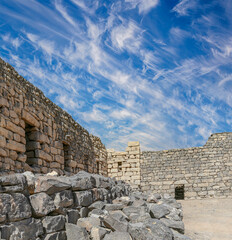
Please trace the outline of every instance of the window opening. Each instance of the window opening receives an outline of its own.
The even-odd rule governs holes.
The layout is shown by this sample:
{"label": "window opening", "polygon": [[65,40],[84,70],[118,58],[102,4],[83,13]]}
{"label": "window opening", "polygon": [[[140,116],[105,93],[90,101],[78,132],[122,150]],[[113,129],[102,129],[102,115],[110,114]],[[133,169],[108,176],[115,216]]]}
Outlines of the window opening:
{"label": "window opening", "polygon": [[122,170],[122,162],[118,162],[118,172],[121,172]]}

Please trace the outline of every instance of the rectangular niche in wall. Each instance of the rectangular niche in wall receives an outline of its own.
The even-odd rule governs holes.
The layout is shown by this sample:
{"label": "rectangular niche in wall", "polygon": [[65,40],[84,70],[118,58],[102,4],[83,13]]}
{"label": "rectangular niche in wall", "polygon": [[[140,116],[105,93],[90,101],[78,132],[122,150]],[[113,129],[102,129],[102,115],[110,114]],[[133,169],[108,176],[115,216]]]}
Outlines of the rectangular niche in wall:
{"label": "rectangular niche in wall", "polygon": [[122,162],[118,162],[118,172],[121,172],[122,170]]}
{"label": "rectangular niche in wall", "polygon": [[96,165],[97,163],[97,174],[100,174],[100,164],[97,160]]}
{"label": "rectangular niche in wall", "polygon": [[70,145],[66,143],[63,143],[64,158],[64,166],[67,171],[69,168],[68,161],[71,160],[71,154]]}
{"label": "rectangular niche in wall", "polygon": [[181,186],[176,186],[175,189],[175,199],[178,200],[184,200],[184,185],[179,185]]}
{"label": "rectangular niche in wall", "polygon": [[36,141],[35,140],[35,136],[37,129],[33,126],[27,123],[25,123],[25,129],[26,147],[26,151],[27,159],[26,163],[31,166],[34,165],[38,165],[39,163],[38,157],[37,159],[36,157],[36,152],[35,154],[36,149],[40,149],[40,143]]}
{"label": "rectangular niche in wall", "polygon": [[83,163],[84,167],[84,171],[88,172],[89,168],[88,167],[88,163],[89,159],[88,155],[84,155],[84,159]]}

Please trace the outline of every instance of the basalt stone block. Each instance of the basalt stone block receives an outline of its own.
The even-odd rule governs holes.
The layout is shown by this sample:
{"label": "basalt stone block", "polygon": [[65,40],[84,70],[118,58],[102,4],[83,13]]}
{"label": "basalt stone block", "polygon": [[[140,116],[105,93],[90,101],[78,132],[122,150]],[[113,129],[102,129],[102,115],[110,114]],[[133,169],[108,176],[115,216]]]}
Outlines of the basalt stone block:
{"label": "basalt stone block", "polygon": [[127,232],[128,228],[128,223],[126,222],[121,222],[114,218],[110,215],[108,215],[100,219],[103,221],[105,227],[110,229],[114,231]]}
{"label": "basalt stone block", "polygon": [[93,240],[102,240],[107,233],[110,233],[110,230],[100,227],[93,227],[91,230],[90,235],[92,239]]}
{"label": "basalt stone block", "polygon": [[66,223],[65,227],[66,227],[67,240],[88,240],[90,239],[88,234],[85,228],[82,228],[76,225],[70,223]]}
{"label": "basalt stone block", "polygon": [[171,219],[168,219],[164,218],[160,220],[168,227],[173,229],[182,234],[184,234],[184,223],[181,221],[175,221]]}
{"label": "basalt stone block", "polygon": [[38,194],[31,195],[30,198],[31,205],[33,210],[33,214],[38,217],[46,216],[48,214],[54,211],[55,210],[55,206],[53,200],[50,196],[45,193],[36,193]]}
{"label": "basalt stone block", "polygon": [[159,219],[163,217],[164,217],[170,213],[169,207],[164,204],[150,204],[149,208],[151,217],[154,218]]}
{"label": "basalt stone block", "polygon": [[101,222],[99,218],[97,217],[85,217],[87,218],[82,218],[78,219],[77,225],[84,228],[89,232],[90,232],[93,227],[99,227],[101,226]]}
{"label": "basalt stone block", "polygon": [[117,203],[119,204],[106,204],[104,208],[105,210],[109,211],[122,210],[123,208],[123,204]]}
{"label": "basalt stone block", "polygon": [[104,205],[105,207],[105,203],[101,201],[98,201],[93,203],[88,207],[90,210],[97,209],[101,209],[99,210],[103,209]]}
{"label": "basalt stone block", "polygon": [[11,192],[23,192],[27,187],[27,182],[25,176],[24,176],[21,174],[13,174],[11,175],[1,176],[0,179],[0,193],[7,192],[13,193]]}
{"label": "basalt stone block", "polygon": [[32,214],[31,207],[27,199],[24,195],[20,193],[16,193],[8,194],[2,193],[4,194],[0,194],[0,221],[3,222],[7,219],[8,221],[12,221],[12,222],[21,220],[26,218],[30,218]]}
{"label": "basalt stone block", "polygon": [[93,176],[96,182],[96,186],[97,188],[101,188],[110,189],[112,186],[112,181],[109,180],[111,180],[110,178],[95,174],[91,175]]}
{"label": "basalt stone block", "polygon": [[132,239],[129,233],[125,232],[121,232],[115,231],[116,232],[111,232],[111,233],[104,235],[106,236],[102,239],[105,240],[132,240]]}
{"label": "basalt stone block", "polygon": [[12,223],[9,225],[4,225],[0,227],[1,231],[1,237],[2,239],[11,240],[35,240],[44,233],[42,224],[40,220],[32,218],[31,218]]}
{"label": "basalt stone block", "polygon": [[44,239],[45,240],[67,240],[66,232],[64,231],[60,231],[62,232],[58,232],[49,234],[48,233]]}
{"label": "basalt stone block", "polygon": [[81,191],[77,192],[72,193],[74,194],[74,198],[75,206],[81,206],[86,207],[90,206],[93,202],[93,197],[91,191]]}
{"label": "basalt stone block", "polygon": [[170,229],[163,224],[163,223],[158,220],[154,219],[148,221],[137,223],[129,224],[128,232],[129,232],[132,237],[133,240],[155,240],[153,239],[160,240],[171,240],[173,239],[173,235]]}
{"label": "basalt stone block", "polygon": [[54,203],[57,208],[62,207],[67,207],[71,206],[74,202],[73,195],[71,191],[69,190],[65,190],[61,192],[55,194],[54,201]]}
{"label": "basalt stone block", "polygon": [[129,219],[121,210],[117,210],[115,211],[111,211],[110,214],[112,217],[120,222],[128,222],[129,220]]}
{"label": "basalt stone block", "polygon": [[69,223],[76,224],[78,219],[80,218],[80,214],[78,210],[74,209],[68,209],[66,213],[66,222]]}
{"label": "basalt stone block", "polygon": [[71,184],[72,188],[73,191],[80,190],[86,190],[91,189],[95,187],[96,187],[96,179],[90,174],[84,171],[81,171],[76,174],[76,175],[69,177],[69,180]]}
{"label": "basalt stone block", "polygon": [[49,216],[45,217],[42,221],[43,227],[45,228],[46,232],[47,233],[51,233],[62,230],[65,228],[65,217],[61,215],[57,215],[59,216]]}
{"label": "basalt stone block", "polygon": [[87,217],[90,211],[87,207],[83,207],[79,209],[81,210],[79,211],[81,219],[82,218]]}
{"label": "basalt stone block", "polygon": [[46,176],[39,176],[41,177],[37,177],[35,184],[35,193],[40,192],[44,192],[50,195],[56,193],[56,192],[60,192],[64,190],[68,189],[72,186],[71,185],[67,183],[62,181],[63,180],[58,177]]}
{"label": "basalt stone block", "polygon": [[190,238],[186,236],[181,234],[174,230],[172,230],[174,238],[174,240],[192,240]]}

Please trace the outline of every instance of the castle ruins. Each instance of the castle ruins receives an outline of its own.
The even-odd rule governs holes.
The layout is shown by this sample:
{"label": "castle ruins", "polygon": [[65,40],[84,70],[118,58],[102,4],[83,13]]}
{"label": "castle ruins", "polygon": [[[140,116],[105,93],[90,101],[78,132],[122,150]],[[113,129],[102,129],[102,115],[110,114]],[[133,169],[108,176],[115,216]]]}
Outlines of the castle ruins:
{"label": "castle ruins", "polygon": [[72,175],[82,170],[92,173],[96,173],[128,182],[134,188],[147,192],[152,191],[160,193],[165,191],[178,199],[192,199],[212,197],[232,197],[232,133],[218,133],[212,135],[204,146],[185,149],[177,149],[161,151],[141,151],[139,142],[129,142],[125,152],[117,152],[113,150],[107,150],[99,138],[90,134],[67,113],[44,96],[42,92],[18,74],[14,68],[0,59],[0,175],[29,171],[46,174],[54,170],[61,175]]}

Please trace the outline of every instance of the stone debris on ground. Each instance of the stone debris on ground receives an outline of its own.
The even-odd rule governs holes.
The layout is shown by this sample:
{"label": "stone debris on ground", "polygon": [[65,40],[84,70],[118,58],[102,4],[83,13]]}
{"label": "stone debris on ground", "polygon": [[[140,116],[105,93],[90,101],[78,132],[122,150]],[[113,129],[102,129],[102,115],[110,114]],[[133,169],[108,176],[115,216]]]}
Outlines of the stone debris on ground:
{"label": "stone debris on ground", "polygon": [[71,177],[63,176],[34,174],[29,173],[9,175],[0,177],[0,239],[5,240],[117,240],[191,240],[184,233],[183,217],[181,204],[167,194],[162,195],[153,193],[147,194],[140,192],[132,192],[131,187],[127,184],[121,181],[106,177],[82,171]]}

